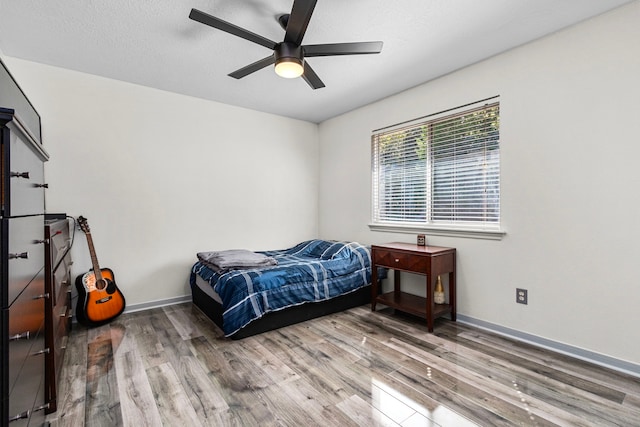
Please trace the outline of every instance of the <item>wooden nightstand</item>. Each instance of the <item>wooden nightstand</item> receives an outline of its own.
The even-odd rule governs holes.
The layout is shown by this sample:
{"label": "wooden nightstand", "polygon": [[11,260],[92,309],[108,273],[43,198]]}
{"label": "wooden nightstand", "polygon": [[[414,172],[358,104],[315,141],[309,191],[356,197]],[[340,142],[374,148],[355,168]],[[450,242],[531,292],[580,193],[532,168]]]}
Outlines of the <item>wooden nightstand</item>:
{"label": "wooden nightstand", "polygon": [[[390,243],[381,245],[372,245],[371,249],[372,257],[372,291],[371,308],[374,312],[377,302],[401,311],[426,318],[429,333],[433,331],[434,319],[450,313],[451,320],[456,321],[456,249],[452,248],[429,246],[418,246],[414,244],[402,243]],[[426,275],[426,298],[402,292],[400,285],[400,271]],[[380,294],[377,272],[377,266],[390,268],[394,270],[394,291]],[[438,275],[448,274],[449,302],[444,304],[435,304],[433,295]]]}

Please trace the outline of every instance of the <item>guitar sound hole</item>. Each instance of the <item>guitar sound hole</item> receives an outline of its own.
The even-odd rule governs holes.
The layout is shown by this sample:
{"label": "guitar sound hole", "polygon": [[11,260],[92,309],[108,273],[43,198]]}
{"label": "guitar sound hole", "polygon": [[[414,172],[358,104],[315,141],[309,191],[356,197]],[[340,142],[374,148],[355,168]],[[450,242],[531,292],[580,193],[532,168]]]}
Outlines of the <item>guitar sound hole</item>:
{"label": "guitar sound hole", "polygon": [[117,289],[115,282],[111,281],[107,281],[106,292],[110,295],[115,293]]}
{"label": "guitar sound hole", "polygon": [[108,286],[107,285],[106,280],[102,279],[103,280],[98,280],[96,283],[96,288],[100,290],[101,290]]}

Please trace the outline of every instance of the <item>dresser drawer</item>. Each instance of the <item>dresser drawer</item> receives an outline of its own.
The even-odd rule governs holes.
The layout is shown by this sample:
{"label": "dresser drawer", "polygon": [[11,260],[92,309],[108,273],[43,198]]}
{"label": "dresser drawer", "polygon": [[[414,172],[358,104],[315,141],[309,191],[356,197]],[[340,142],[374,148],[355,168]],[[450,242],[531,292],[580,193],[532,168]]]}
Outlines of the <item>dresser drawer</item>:
{"label": "dresser drawer", "polygon": [[8,278],[8,296],[7,305],[10,305],[25,287],[36,275],[42,268],[44,264],[44,246],[43,242],[44,230],[44,217],[41,215],[29,217],[2,219],[3,223],[2,225],[8,236],[8,258],[7,262]]}
{"label": "dresser drawer", "polygon": [[46,406],[44,403],[44,379],[45,363],[44,359],[45,355],[43,331],[41,330],[22,366],[15,383],[9,394],[9,420],[15,419],[10,424],[11,427],[23,425],[43,425],[33,422],[37,419],[44,419],[44,413]]}
{"label": "dresser drawer", "polygon": [[47,346],[51,351],[47,355],[48,363],[48,369],[53,369],[55,374],[50,380],[57,378],[60,371],[71,325],[72,314],[70,293],[67,293],[67,298],[63,299],[59,299],[59,303],[52,309],[51,330],[51,337],[47,337]]}
{"label": "dresser drawer", "polygon": [[53,304],[55,305],[59,304],[60,299],[64,300],[66,296],[70,289],[70,272],[68,268],[63,264],[61,264],[58,269],[53,272],[53,283],[51,295],[53,299]]}
{"label": "dresser drawer", "polygon": [[429,259],[426,257],[419,257],[405,252],[382,249],[373,249],[373,262],[377,265],[399,270],[415,272],[426,272],[428,267]]}
{"label": "dresser drawer", "polygon": [[49,239],[49,244],[47,245],[48,255],[50,257],[52,269],[57,267],[69,249],[71,242],[69,235],[69,228],[68,221],[66,220],[47,221],[45,229],[45,238]]}
{"label": "dresser drawer", "polygon": [[58,388],[59,380],[71,326],[71,293],[64,293],[65,297],[64,299],[60,293],[58,303],[47,312],[45,321],[46,325],[46,345],[51,351],[46,355],[45,376],[45,400],[49,405],[45,412],[51,413],[56,411],[59,398],[58,393]]}
{"label": "dresser drawer", "polygon": [[45,190],[44,175],[44,158],[32,148],[30,144],[20,139],[19,133],[11,131],[10,144],[3,144],[3,175],[6,185],[3,202],[3,216],[18,216],[38,214],[44,213],[44,194]]}
{"label": "dresser drawer", "polygon": [[70,288],[65,292],[61,292],[58,296],[56,303],[52,309],[52,322],[51,322],[54,340],[59,338],[59,333],[61,332],[68,331],[72,314],[71,307],[71,297]]}
{"label": "dresser drawer", "polygon": [[8,309],[8,336],[9,388],[10,392],[15,385],[18,377],[30,355],[44,350],[44,335],[42,329],[44,318],[46,296],[43,294],[44,284],[42,278],[36,278],[24,290]]}

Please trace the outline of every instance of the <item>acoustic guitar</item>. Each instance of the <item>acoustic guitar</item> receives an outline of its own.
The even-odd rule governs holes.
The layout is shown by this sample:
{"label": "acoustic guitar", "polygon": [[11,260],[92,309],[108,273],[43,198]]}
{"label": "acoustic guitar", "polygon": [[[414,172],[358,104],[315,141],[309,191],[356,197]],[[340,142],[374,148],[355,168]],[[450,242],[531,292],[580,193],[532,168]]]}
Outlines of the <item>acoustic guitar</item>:
{"label": "acoustic guitar", "polygon": [[86,218],[79,216],[78,223],[82,231],[85,233],[91,258],[93,269],[88,272],[78,276],[76,280],[76,286],[78,293],[78,302],[76,308],[76,315],[79,322],[89,326],[96,326],[107,323],[122,313],[125,308],[125,299],[123,295],[116,285],[113,271],[108,268],[100,268],[94,247],[90,229]]}

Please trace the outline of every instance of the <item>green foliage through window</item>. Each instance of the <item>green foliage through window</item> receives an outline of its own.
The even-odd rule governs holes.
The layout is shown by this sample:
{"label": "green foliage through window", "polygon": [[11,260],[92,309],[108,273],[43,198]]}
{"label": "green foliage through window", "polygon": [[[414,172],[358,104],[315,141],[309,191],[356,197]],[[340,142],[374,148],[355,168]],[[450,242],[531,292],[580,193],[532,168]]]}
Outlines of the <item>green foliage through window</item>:
{"label": "green foliage through window", "polygon": [[500,224],[500,161],[499,138],[499,106],[498,103],[387,132],[372,135],[373,205],[373,223],[473,225],[494,228]]}

